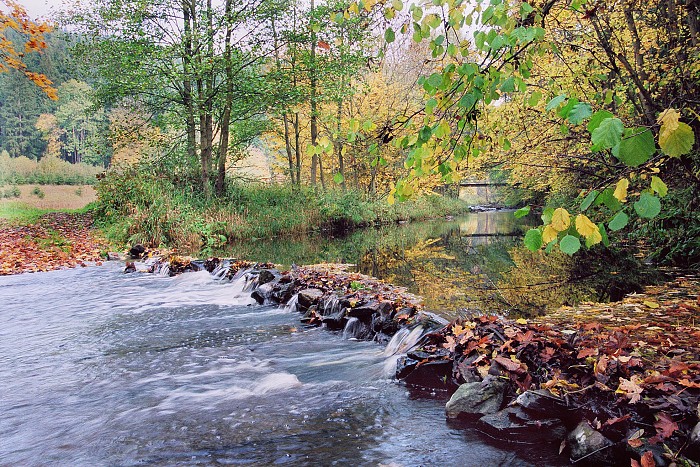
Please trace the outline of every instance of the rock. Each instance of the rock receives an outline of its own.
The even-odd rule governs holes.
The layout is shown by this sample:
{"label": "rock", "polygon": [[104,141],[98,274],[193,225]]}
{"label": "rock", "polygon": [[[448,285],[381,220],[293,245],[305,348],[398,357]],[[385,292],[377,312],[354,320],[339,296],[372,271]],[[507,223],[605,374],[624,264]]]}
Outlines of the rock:
{"label": "rock", "polygon": [[288,303],[293,295],[293,288],[291,283],[284,283],[284,284],[280,281],[274,287],[270,298],[277,303]]}
{"label": "rock", "polygon": [[140,259],[143,254],[146,250],[144,246],[140,244],[137,244],[133,246],[132,247],[129,251],[130,256],[134,259]]}
{"label": "rock", "polygon": [[136,272],[136,268],[134,263],[132,262],[127,262],[124,271],[124,273],[131,273]]}
{"label": "rock", "polygon": [[567,440],[571,449],[570,455],[572,462],[577,462],[585,457],[590,456],[589,462],[594,463],[598,462],[603,463],[606,456],[605,449],[614,443],[590,426],[589,421],[583,420],[577,426],[568,436]]}
{"label": "rock", "polygon": [[397,367],[396,378],[402,380],[407,384],[423,388],[449,390],[453,390],[457,387],[452,382],[451,376],[452,368],[452,361],[448,359],[435,359],[428,361],[414,359],[409,356],[403,356],[397,362]]}
{"label": "rock", "polygon": [[263,304],[269,301],[273,291],[273,283],[266,283],[256,288],[251,294],[251,297],[255,299],[258,304]]}
{"label": "rock", "polygon": [[381,313],[383,308],[384,308],[383,304],[376,300],[372,300],[372,301],[354,308],[350,308],[347,313],[349,317],[356,317],[360,319],[365,321],[369,321],[373,315]]}
{"label": "rock", "polygon": [[205,269],[210,273],[211,273],[221,264],[221,260],[219,258],[213,257],[214,258],[209,258],[205,260],[203,264],[204,268]]}
{"label": "rock", "polygon": [[564,399],[553,395],[548,390],[528,390],[519,395],[515,401],[519,406],[531,412],[549,417],[553,417],[560,418],[565,417],[570,408]]}
{"label": "rock", "polygon": [[314,304],[318,302],[323,295],[323,291],[319,289],[311,288],[306,289],[302,290],[298,293],[298,301],[299,307],[302,311],[310,308]]}
{"label": "rock", "polygon": [[695,426],[691,433],[689,438],[689,442],[691,445],[696,451],[700,451],[700,422],[695,425]]}
{"label": "rock", "polygon": [[116,252],[108,252],[106,258],[109,261],[117,261],[122,260],[122,258],[120,254]]}
{"label": "rock", "polygon": [[267,269],[262,269],[258,276],[258,284],[261,285],[274,281],[281,276],[278,271]]}
{"label": "rock", "polygon": [[492,414],[500,410],[503,403],[504,396],[507,385],[505,381],[493,378],[488,378],[479,382],[465,383],[461,385],[446,404],[446,414],[448,418],[457,418],[461,416]]}
{"label": "rock", "polygon": [[560,442],[566,437],[567,431],[561,420],[554,418],[541,418],[530,414],[520,407],[516,406],[504,409],[492,414],[486,415],[479,419],[479,426],[487,433],[497,438],[510,441],[516,438],[518,442],[540,443],[547,442]]}

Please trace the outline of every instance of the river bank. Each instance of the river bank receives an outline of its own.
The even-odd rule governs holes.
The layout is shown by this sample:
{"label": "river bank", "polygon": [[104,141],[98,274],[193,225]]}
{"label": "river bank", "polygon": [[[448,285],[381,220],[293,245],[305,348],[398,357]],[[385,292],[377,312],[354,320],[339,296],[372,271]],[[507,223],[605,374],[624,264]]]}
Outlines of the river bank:
{"label": "river bank", "polygon": [[700,398],[699,326],[695,323],[700,312],[700,282],[697,277],[680,276],[665,285],[646,288],[645,294],[634,294],[617,303],[603,304],[586,303],[576,307],[565,307],[531,321],[479,314],[448,323],[422,311],[419,298],[395,287],[335,265],[300,267],[280,272],[269,265],[244,262],[227,263],[218,259],[196,262],[178,256],[170,261],[151,261],[147,271],[172,274],[204,268],[217,277],[240,279],[240,273],[251,274],[248,289],[258,304],[275,303],[300,312],[302,324],[343,332],[343,336],[400,345],[391,336],[412,334],[414,341],[403,342],[406,355],[397,362],[396,377],[414,391],[451,397],[446,407],[447,417],[456,421],[465,420],[493,436],[510,442],[552,444],[572,461],[599,465],[635,462],[645,465],[697,462],[700,446],[698,402]]}

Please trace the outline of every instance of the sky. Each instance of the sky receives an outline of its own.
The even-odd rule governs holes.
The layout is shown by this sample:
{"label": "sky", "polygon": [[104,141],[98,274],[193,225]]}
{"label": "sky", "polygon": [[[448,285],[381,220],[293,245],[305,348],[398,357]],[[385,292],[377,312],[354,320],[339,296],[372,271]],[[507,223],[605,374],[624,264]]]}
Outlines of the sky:
{"label": "sky", "polygon": [[25,7],[30,17],[34,19],[40,17],[48,17],[52,8],[57,11],[62,6],[63,2],[62,0],[19,0],[19,3]]}

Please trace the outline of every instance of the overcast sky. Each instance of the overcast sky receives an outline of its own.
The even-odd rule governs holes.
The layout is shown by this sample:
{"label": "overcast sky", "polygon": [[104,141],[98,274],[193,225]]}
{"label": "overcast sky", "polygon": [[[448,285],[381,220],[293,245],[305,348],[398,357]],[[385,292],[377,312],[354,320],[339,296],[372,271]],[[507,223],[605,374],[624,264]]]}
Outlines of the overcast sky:
{"label": "overcast sky", "polygon": [[31,18],[44,17],[49,17],[52,9],[57,11],[62,6],[63,2],[62,0],[19,0],[19,3],[25,7]]}

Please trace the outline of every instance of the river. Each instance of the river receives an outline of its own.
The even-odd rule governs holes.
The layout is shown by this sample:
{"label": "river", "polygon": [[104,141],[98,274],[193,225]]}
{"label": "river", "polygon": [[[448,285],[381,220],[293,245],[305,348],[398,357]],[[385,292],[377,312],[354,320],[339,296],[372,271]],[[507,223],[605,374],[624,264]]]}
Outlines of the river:
{"label": "river", "polygon": [[413,394],[392,379],[395,359],[379,343],[350,340],[321,328],[302,328],[295,313],[281,308],[257,305],[243,289],[243,282],[220,283],[204,272],[186,274],[173,278],[147,274],[122,274],[123,264],[111,262],[103,266],[0,278],[0,465],[17,466],[52,465],[296,465],[553,465],[561,463],[553,446],[508,445],[491,440],[468,425],[451,425],[444,418],[444,399]]}

